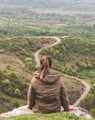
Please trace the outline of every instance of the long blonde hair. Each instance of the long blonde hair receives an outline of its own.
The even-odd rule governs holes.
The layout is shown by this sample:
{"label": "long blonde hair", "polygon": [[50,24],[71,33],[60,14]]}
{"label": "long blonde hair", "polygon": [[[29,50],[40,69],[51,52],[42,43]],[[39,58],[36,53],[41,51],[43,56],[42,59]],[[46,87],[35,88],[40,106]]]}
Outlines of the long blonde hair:
{"label": "long blonde hair", "polygon": [[52,65],[52,58],[49,56],[43,56],[40,61],[40,68],[39,72],[40,74],[39,75],[40,79],[43,79],[44,76],[49,73],[49,71]]}

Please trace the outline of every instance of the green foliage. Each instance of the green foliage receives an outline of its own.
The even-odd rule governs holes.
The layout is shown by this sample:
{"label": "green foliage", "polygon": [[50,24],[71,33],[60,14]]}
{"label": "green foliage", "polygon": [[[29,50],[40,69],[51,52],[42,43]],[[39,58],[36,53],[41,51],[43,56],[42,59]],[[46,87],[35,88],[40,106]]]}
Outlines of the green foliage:
{"label": "green foliage", "polygon": [[26,59],[25,57],[25,61],[27,64],[31,64],[32,60],[31,58],[27,57]]}
{"label": "green foliage", "polygon": [[[28,8],[13,7],[9,6],[11,7],[0,8],[0,17],[1,15],[0,23],[1,21],[0,28],[0,33],[1,35],[14,36],[59,36],[68,35],[76,37],[83,37],[89,39],[95,38],[95,32],[94,21],[95,17],[93,13],[94,12],[89,13],[89,14],[85,12],[84,13],[78,12],[80,11],[76,12],[68,11],[70,12],[60,10],[58,11],[44,10],[46,9],[39,11],[41,10],[36,10],[38,11]],[[13,43],[9,43],[10,47],[12,47],[13,50],[17,51],[17,47],[15,46],[13,49],[12,44]],[[89,52],[88,49],[85,49],[86,52]],[[90,24],[89,25],[89,20],[92,23]],[[8,44],[5,45],[8,46]],[[26,18],[27,15],[27,20]],[[25,5],[26,7],[26,4]]]}
{"label": "green foliage", "polygon": [[83,69],[87,69],[87,64],[85,62],[81,61],[80,60],[79,66]]}
{"label": "green foliage", "polygon": [[10,85],[11,87],[11,83],[9,79],[6,79],[1,81],[1,86],[0,84],[1,88],[1,91],[9,94],[9,92],[12,92],[10,91],[9,90]]}
{"label": "green foliage", "polygon": [[89,71],[88,75],[91,79],[92,78],[95,76],[95,72],[93,71]]}
{"label": "green foliage", "polygon": [[16,100],[13,104],[14,108],[18,108],[20,105]]}
{"label": "green foliage", "polygon": [[[69,38],[67,39],[62,40],[62,42],[58,45],[54,47],[49,49],[42,52],[42,54],[48,54],[52,56],[53,56],[55,62],[54,63],[54,68],[61,71],[62,72],[66,74],[68,74],[72,76],[76,76],[83,79],[88,79],[89,83],[92,85],[95,85],[94,80],[95,82],[95,53],[94,55],[95,47],[95,41],[91,41],[83,39]],[[95,117],[95,105],[94,107],[95,99],[95,87],[93,86],[93,89],[92,87],[91,91],[83,101],[82,100],[81,106],[89,111],[91,115]],[[76,91],[76,95],[74,96],[78,95],[77,89]],[[64,47],[61,46],[65,46],[65,53],[64,51]],[[72,100],[73,97],[69,99]],[[59,53],[60,53],[60,55],[56,54]]]}
{"label": "green foliage", "polygon": [[9,83],[11,83],[9,79],[6,79],[2,81],[2,83],[4,86],[5,87],[9,85],[11,84]]}
{"label": "green foliage", "polygon": [[8,69],[12,68],[11,67],[11,65],[9,64],[5,67]]}
{"label": "green foliage", "polygon": [[[4,53],[0,53],[2,56],[0,59],[1,66],[0,75],[0,103],[1,101],[0,108],[0,113],[5,112],[6,112],[13,109],[15,107],[13,106],[18,106],[18,104],[12,103],[15,101],[19,102],[19,106],[24,105],[26,104],[27,94],[27,93],[31,78],[32,78],[32,73],[36,70],[34,69],[38,69],[38,65],[37,67],[34,59],[34,55],[33,57],[35,51],[45,44],[45,43],[50,44],[54,42],[54,39],[50,38],[40,37],[33,36],[35,37],[27,36],[29,37],[16,37],[0,36],[0,48],[4,49]],[[7,98],[7,96],[9,100],[8,102],[4,100],[3,102],[3,99]],[[13,100],[11,103],[11,99],[13,99]],[[11,62],[12,61],[14,62]]]}
{"label": "green foliage", "polygon": [[76,75],[77,72],[75,68],[74,70],[71,66],[68,65],[66,66],[64,71],[68,74],[74,76],[72,75]]}
{"label": "green foliage", "polygon": [[[61,70],[63,72],[73,76],[73,75],[76,76],[83,78],[85,78],[89,77],[94,78],[94,76],[95,70],[94,72],[95,60],[94,62],[95,57],[93,51],[95,51],[95,46],[94,48],[95,42],[93,41],[89,42],[89,41],[74,38],[70,38],[66,39],[62,40],[62,41],[59,45],[44,51],[44,52],[41,53],[44,54],[48,54],[52,56],[53,56],[55,62],[56,59],[56,62],[54,67],[58,70]],[[89,51],[88,53],[84,51],[87,47]],[[61,47],[63,46],[64,46],[64,47]],[[65,51],[64,48],[65,47]],[[56,67],[57,65],[58,67]],[[59,63],[59,66],[58,65]],[[63,66],[60,66],[61,65]]]}
{"label": "green foliage", "polygon": [[14,95],[17,97],[21,97],[22,95],[20,89],[16,88],[14,92]]}
{"label": "green foliage", "polygon": [[17,75],[13,72],[12,71],[9,75],[9,79],[12,81],[15,81],[17,79]]}
{"label": "green foliage", "polygon": [[94,83],[89,94],[88,94],[84,100],[83,99],[80,105],[89,111],[92,116],[95,117],[95,103],[94,105],[95,101],[95,83]]}
{"label": "green foliage", "polygon": [[[1,67],[0,76],[0,88],[1,92],[5,95],[7,94],[7,95],[12,97],[14,96],[18,98],[20,97],[20,91],[22,95],[22,98],[26,100],[27,90],[29,85],[29,81],[34,70],[37,69],[34,59],[33,55],[35,51],[44,45],[44,43],[45,43],[49,44],[50,39],[53,43],[52,39],[39,37],[40,38],[34,37],[29,37],[32,36],[62,36],[67,35],[72,36],[75,38],[62,39],[62,43],[57,46],[54,47],[49,49],[50,50],[46,49],[44,54],[48,54],[52,56],[54,59],[54,68],[58,70],[60,70],[64,73],[82,78],[88,79],[89,77],[89,81],[92,85],[92,83],[95,79],[95,40],[94,42],[95,36],[95,24],[94,26],[95,13],[91,12],[64,11],[60,10],[61,11],[41,10],[36,10],[30,9],[30,7],[26,8],[22,8],[13,6],[8,7],[4,6],[6,7],[0,7],[0,54],[16,56],[21,59],[26,66],[23,69],[21,73],[17,70],[17,72],[14,65],[14,72],[9,71],[13,68],[9,65],[12,65],[10,64],[6,66],[7,70],[5,68],[4,72]],[[69,4],[70,3],[66,1],[68,4],[64,4],[65,6],[64,7],[68,5],[76,9],[76,3],[79,3],[77,7],[81,10],[80,5],[80,1],[77,1],[73,0],[73,3],[69,5]],[[91,96],[95,93],[93,91],[88,98],[92,97],[91,98],[91,102],[93,102],[93,96]],[[87,10],[87,4],[82,8]],[[93,116],[94,114],[94,110],[89,108],[89,110],[93,112]],[[14,0],[10,2],[15,2],[16,5],[17,1],[18,0]],[[89,7],[91,11],[95,8],[91,7]],[[27,0],[24,0],[25,5],[27,6],[26,4]],[[47,1],[50,2],[52,6],[53,5],[51,1]],[[39,3],[39,1],[34,1],[35,2]],[[45,1],[42,5],[46,4]],[[21,3],[22,1],[23,0],[18,1]],[[61,1],[61,3],[65,3],[63,2]],[[92,4],[88,4],[90,5],[92,6]],[[88,108],[90,105],[89,103]],[[6,0],[7,3],[8,0]],[[6,103],[3,104],[6,105]],[[56,1],[59,2],[58,0]],[[57,7],[56,5],[55,8]],[[65,24],[66,26],[63,25]]]}
{"label": "green foliage", "polygon": [[25,60],[26,64],[30,70],[33,69],[33,64],[34,64],[32,60],[32,58],[28,57],[26,57]]}
{"label": "green foliage", "polygon": [[[92,94],[88,94],[85,100],[81,102],[83,103],[81,103],[84,107],[85,108],[88,110],[90,110],[90,109],[93,105],[94,100],[94,96]],[[89,104],[89,105],[88,106],[88,104]]]}

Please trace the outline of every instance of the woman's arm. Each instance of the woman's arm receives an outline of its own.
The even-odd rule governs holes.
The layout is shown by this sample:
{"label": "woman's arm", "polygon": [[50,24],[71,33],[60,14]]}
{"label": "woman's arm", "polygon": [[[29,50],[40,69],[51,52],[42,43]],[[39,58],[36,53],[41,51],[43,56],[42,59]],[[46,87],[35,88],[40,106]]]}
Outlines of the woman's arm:
{"label": "woman's arm", "polygon": [[35,93],[33,87],[33,80],[32,78],[29,88],[27,98],[27,104],[29,109],[32,109],[33,105],[34,107],[35,101]]}
{"label": "woman's arm", "polygon": [[61,90],[60,94],[61,98],[61,105],[63,106],[64,110],[65,111],[69,111],[69,102],[66,89],[62,79],[61,80]]}

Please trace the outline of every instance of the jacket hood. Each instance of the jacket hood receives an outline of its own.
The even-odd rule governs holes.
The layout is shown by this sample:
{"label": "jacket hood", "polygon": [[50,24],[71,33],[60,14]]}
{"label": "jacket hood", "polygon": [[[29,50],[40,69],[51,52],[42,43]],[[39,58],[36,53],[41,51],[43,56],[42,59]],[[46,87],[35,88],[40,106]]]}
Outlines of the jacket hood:
{"label": "jacket hood", "polygon": [[[48,83],[53,83],[59,80],[61,75],[61,73],[57,71],[51,69],[49,72],[49,74],[48,74],[42,79],[40,79],[42,81]],[[36,72],[35,71],[34,76],[39,79],[39,73],[40,72]]]}

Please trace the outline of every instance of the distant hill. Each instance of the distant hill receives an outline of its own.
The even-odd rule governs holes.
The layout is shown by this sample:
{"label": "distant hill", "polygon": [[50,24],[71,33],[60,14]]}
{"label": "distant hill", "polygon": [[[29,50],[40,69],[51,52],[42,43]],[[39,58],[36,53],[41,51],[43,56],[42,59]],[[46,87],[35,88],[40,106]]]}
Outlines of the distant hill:
{"label": "distant hill", "polygon": [[95,10],[95,0],[90,0],[92,1],[88,0],[63,0],[65,1],[59,0],[47,0],[49,1],[45,0],[0,0],[0,5],[14,5],[21,6],[21,5],[26,7],[30,7],[28,6],[35,8],[55,8],[59,9],[72,10],[81,10],[79,11],[84,10]]}

